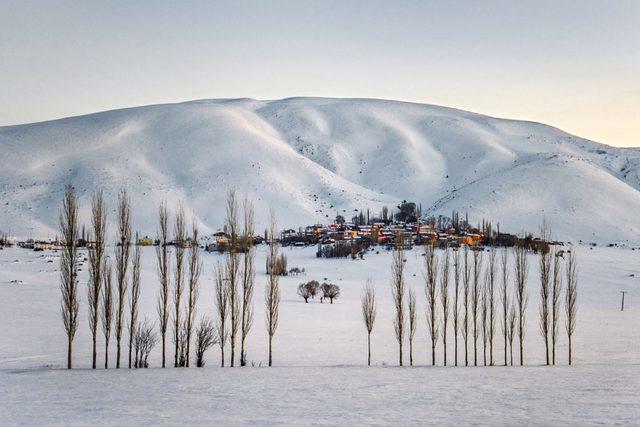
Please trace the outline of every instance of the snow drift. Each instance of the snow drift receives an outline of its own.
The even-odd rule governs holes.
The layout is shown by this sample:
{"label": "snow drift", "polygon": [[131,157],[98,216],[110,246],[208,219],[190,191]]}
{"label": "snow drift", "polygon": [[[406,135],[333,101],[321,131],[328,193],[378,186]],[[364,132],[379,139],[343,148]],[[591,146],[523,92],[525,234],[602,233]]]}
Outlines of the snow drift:
{"label": "snow drift", "polygon": [[383,205],[392,207],[404,199],[420,202],[429,214],[450,214],[451,210],[467,211],[474,222],[485,218],[501,224],[502,229],[516,232],[535,231],[545,217],[559,239],[605,242],[640,242],[640,149],[615,148],[580,138],[543,124],[494,118],[444,107],[382,100],[294,98],[274,101],[237,100],[207,100],[123,109],[40,123],[0,127],[0,154],[4,160],[0,176],[0,229],[16,236],[51,237],[56,234],[58,212],[64,184],[73,183],[83,201],[83,219],[88,219],[90,193],[101,186],[109,200],[112,219],[117,191],[124,185],[133,197],[134,226],[142,235],[155,233],[158,202],[166,198],[173,209],[181,203],[209,232],[223,225],[226,192],[232,187],[254,199],[260,226],[265,225],[270,207],[276,212],[280,227],[294,227],[313,222],[326,222],[340,212],[348,218],[358,209],[380,210]]}

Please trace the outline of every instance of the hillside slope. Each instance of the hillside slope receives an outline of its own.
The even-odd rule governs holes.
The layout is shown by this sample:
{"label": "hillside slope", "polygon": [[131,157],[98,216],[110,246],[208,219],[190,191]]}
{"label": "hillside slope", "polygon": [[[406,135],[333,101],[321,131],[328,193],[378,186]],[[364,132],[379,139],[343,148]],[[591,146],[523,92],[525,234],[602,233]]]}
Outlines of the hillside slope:
{"label": "hillside slope", "polygon": [[403,199],[418,201],[433,214],[449,214],[453,208],[469,212],[470,219],[490,218],[511,231],[534,231],[545,216],[560,239],[640,242],[640,150],[616,148],[581,139],[544,124],[500,119],[443,107],[381,100],[357,99],[294,98],[274,101],[238,100],[206,100],[117,110],[34,124],[0,127],[0,154],[5,162],[0,174],[0,228],[17,237],[55,235],[59,203],[65,182],[74,183],[83,201],[82,217],[87,218],[91,190],[103,186],[113,212],[117,190],[124,185],[133,197],[135,228],[142,233],[155,233],[158,202],[166,198],[173,209],[182,202],[188,213],[193,213],[207,232],[219,228],[223,223],[226,193],[231,187],[255,199],[259,228],[265,225],[269,208],[274,208],[280,225],[295,227],[312,222],[325,222],[340,212],[349,218],[355,209],[368,208],[377,212],[384,205],[393,206]]}

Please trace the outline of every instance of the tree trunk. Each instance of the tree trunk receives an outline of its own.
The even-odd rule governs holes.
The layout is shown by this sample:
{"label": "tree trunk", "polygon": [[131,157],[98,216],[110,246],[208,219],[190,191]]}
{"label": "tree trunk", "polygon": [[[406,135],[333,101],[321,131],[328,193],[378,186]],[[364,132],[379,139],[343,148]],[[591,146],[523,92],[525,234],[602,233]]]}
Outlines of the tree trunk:
{"label": "tree trunk", "polygon": [[520,354],[520,365],[523,366],[523,339],[521,334],[519,338]]}
{"label": "tree trunk", "polygon": [[231,336],[230,344],[231,342],[231,350],[230,367],[234,367],[235,351],[235,337],[233,333]]}
{"label": "tree trunk", "polygon": [[367,362],[368,360],[368,366],[371,366],[371,348],[370,337],[370,333],[368,333],[367,340],[368,353],[368,357]]}
{"label": "tree trunk", "polygon": [[108,347],[109,349],[108,341],[105,345],[105,363],[104,365],[105,369],[108,369]]}
{"label": "tree trunk", "polygon": [[399,366],[403,366],[403,358],[402,343],[399,343]]}
{"label": "tree trunk", "polygon": [[510,346],[510,365],[513,366],[513,347],[511,343]]}
{"label": "tree trunk", "polygon": [[93,333],[93,342],[92,361],[92,368],[95,369],[96,369],[97,359],[97,345],[95,331]]}
{"label": "tree trunk", "polygon": [[454,334],[454,364],[457,368],[458,364],[458,345],[457,328],[457,324],[455,327],[456,332]]}
{"label": "tree trunk", "polygon": [[128,356],[128,366],[130,370],[132,367],[132,348],[131,344],[132,344],[130,341]]}
{"label": "tree trunk", "polygon": [[67,362],[67,367],[68,369],[72,369],[72,340],[68,338],[68,343]]}
{"label": "tree trunk", "polygon": [[432,340],[432,366],[435,366],[435,342],[436,341]]}
{"label": "tree trunk", "polygon": [[221,367],[224,367],[225,365],[225,359],[224,355],[225,355],[224,351],[224,347],[221,347]]}
{"label": "tree trunk", "polygon": [[268,366],[271,367],[272,365],[272,337],[270,334],[269,338],[269,342],[268,357]]}
{"label": "tree trunk", "polygon": [[[507,336],[506,327],[505,325],[504,342],[504,366],[507,366],[508,359],[507,358],[507,349],[508,341]],[[507,322],[506,319],[505,317],[504,323],[506,326]]]}
{"label": "tree trunk", "polygon": [[166,345],[165,347],[166,341],[166,335],[167,334],[163,333],[162,338],[162,368],[165,368],[166,366]]}
{"label": "tree trunk", "polygon": [[444,349],[443,356],[443,362],[444,366],[447,366],[447,348],[446,335],[446,331],[443,338],[443,345]]}
{"label": "tree trunk", "polygon": [[555,365],[555,340],[556,339],[552,338],[552,364]]}
{"label": "tree trunk", "polygon": [[186,367],[189,367],[190,363],[190,347],[191,335],[190,331],[191,327],[188,328],[187,336],[186,355]]}
{"label": "tree trunk", "polygon": [[468,340],[466,339],[464,340],[465,356],[465,366],[468,366]]}
{"label": "tree trunk", "polygon": [[410,366],[413,366],[413,358],[412,343],[413,339],[409,340],[409,350],[410,362]]}
{"label": "tree trunk", "polygon": [[568,341],[568,363],[571,367],[572,361],[572,346],[571,337],[569,334]]}
{"label": "tree trunk", "polygon": [[120,367],[121,348],[121,345],[120,340],[117,340],[117,347],[116,364],[116,368],[119,369]]}

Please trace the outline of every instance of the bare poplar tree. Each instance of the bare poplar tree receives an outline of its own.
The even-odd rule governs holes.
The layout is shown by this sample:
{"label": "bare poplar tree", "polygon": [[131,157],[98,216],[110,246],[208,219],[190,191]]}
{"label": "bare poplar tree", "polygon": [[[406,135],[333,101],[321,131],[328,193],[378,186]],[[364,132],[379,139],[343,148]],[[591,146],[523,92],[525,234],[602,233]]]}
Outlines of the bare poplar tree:
{"label": "bare poplar tree", "polygon": [[416,299],[414,290],[410,289],[408,292],[408,328],[409,348],[409,352],[410,366],[413,366],[413,341],[417,325]]}
{"label": "bare poplar tree", "polygon": [[516,306],[515,302],[511,302],[509,311],[507,329],[508,340],[510,359],[510,365],[513,366],[513,341],[517,330],[516,323]]}
{"label": "bare poplar tree", "polygon": [[552,353],[552,364],[555,365],[555,352],[558,335],[558,331],[560,307],[560,298],[562,291],[562,280],[560,262],[560,257],[558,256],[554,247],[552,248],[553,266],[552,280],[551,301],[551,331]]}
{"label": "bare poplar tree", "polygon": [[463,313],[463,319],[461,327],[462,329],[462,335],[464,343],[465,361],[465,366],[468,366],[468,346],[469,324],[469,318],[470,274],[470,267],[468,257],[468,246],[465,244],[463,251],[463,302],[464,308]]}
{"label": "bare poplar tree", "polygon": [[174,340],[174,367],[180,366],[179,362],[181,338],[180,336],[182,324],[182,318],[181,314],[182,304],[182,295],[184,288],[184,258],[186,242],[186,237],[185,220],[183,208],[181,206],[176,212],[176,216],[174,230],[175,266],[174,275],[173,300],[174,306],[173,320]]}
{"label": "bare poplar tree", "polygon": [[67,368],[72,369],[72,361],[73,341],[77,328],[77,319],[79,308],[77,269],[78,255],[77,251],[78,225],[78,204],[74,189],[71,185],[66,185],[59,221],[61,233],[64,244],[62,251],[60,265],[61,314],[67,338]]}
{"label": "bare poplar tree", "polygon": [[191,344],[195,318],[196,308],[199,292],[199,280],[202,268],[199,252],[198,237],[198,228],[195,219],[192,220],[192,229],[191,242],[188,253],[189,263],[188,292],[186,326],[186,367],[190,367],[190,356]]}
{"label": "bare poplar tree", "polygon": [[473,283],[471,295],[472,299],[472,306],[473,328],[472,334],[473,336],[474,358],[474,366],[477,366],[477,350],[478,328],[477,326],[480,297],[481,287],[480,278],[482,267],[482,257],[483,253],[477,248],[472,250],[473,266]]}
{"label": "bare poplar tree", "polygon": [[435,353],[436,345],[439,333],[439,329],[437,307],[437,291],[438,269],[438,263],[435,251],[434,245],[426,245],[425,250],[425,280],[426,310],[427,324],[430,336],[431,342],[432,365],[435,365]]}
{"label": "bare poplar tree", "polygon": [[364,325],[367,332],[367,363],[369,367],[371,364],[371,335],[377,313],[375,298],[375,291],[372,282],[368,281],[364,289],[361,299],[361,305]]}
{"label": "bare poplar tree", "polygon": [[502,309],[502,318],[501,325],[504,338],[504,366],[507,366],[508,362],[507,356],[508,346],[508,326],[509,304],[508,281],[508,250],[505,248],[501,253],[501,280],[502,278],[500,294]]}
{"label": "bare poplar tree", "polygon": [[490,366],[494,366],[493,351],[493,347],[496,325],[496,299],[495,292],[496,270],[496,251],[494,247],[490,247],[489,258],[487,273],[487,298],[488,320],[488,331],[489,353],[489,362]]}
{"label": "bare poplar tree", "polygon": [[276,222],[274,213],[271,211],[270,218],[269,245],[269,258],[271,261],[268,282],[265,293],[266,319],[266,323],[268,335],[268,366],[272,366],[272,349],[273,339],[278,325],[280,296],[279,281],[279,277],[276,273],[275,264],[278,258],[278,250],[276,238]]}
{"label": "bare poplar tree", "polygon": [[107,370],[109,359],[109,346],[112,326],[113,324],[113,302],[114,304],[113,298],[112,271],[110,263],[105,263],[103,270],[102,303],[102,309],[101,313],[103,333],[105,340],[105,359],[104,366]]}
{"label": "bare poplar tree", "polygon": [[97,190],[94,194],[92,200],[91,212],[92,228],[92,238],[93,242],[88,251],[89,265],[88,304],[89,323],[92,336],[92,368],[96,370],[97,358],[97,330],[100,317],[100,299],[103,277],[104,258],[105,246],[106,222],[106,212],[102,190]]}
{"label": "bare poplar tree", "polygon": [[485,283],[482,287],[480,291],[480,311],[481,327],[483,350],[483,365],[487,367],[487,354],[488,332],[488,304],[487,279],[485,276]]}
{"label": "bare poplar tree", "polygon": [[226,225],[230,238],[230,242],[229,249],[226,255],[226,268],[229,290],[230,326],[230,347],[231,352],[230,363],[231,367],[235,366],[235,358],[236,340],[238,329],[240,325],[240,300],[238,296],[239,262],[239,256],[238,251],[239,247],[238,222],[238,207],[235,190],[231,190],[228,194],[226,212]]}
{"label": "bare poplar tree", "polygon": [[246,340],[253,323],[253,306],[252,302],[255,282],[254,259],[253,241],[254,229],[254,209],[251,200],[246,196],[243,203],[244,218],[243,245],[242,291],[241,341],[240,352],[240,366],[246,366],[247,362]]}
{"label": "bare poplar tree", "polygon": [[218,343],[220,347],[221,355],[221,367],[225,367],[225,346],[228,336],[228,324],[227,326],[229,303],[228,288],[226,284],[226,280],[224,269],[221,263],[218,262],[214,272],[215,282],[215,302],[217,314],[216,321],[216,328],[218,332]]}
{"label": "bare poplar tree", "polygon": [[459,298],[460,270],[460,252],[458,248],[454,248],[453,262],[454,270],[454,284],[453,319],[454,341],[454,365],[458,367],[458,332],[460,327],[459,320]]}
{"label": "bare poplar tree", "polygon": [[118,227],[118,241],[115,250],[115,266],[117,286],[117,308],[115,320],[115,331],[117,351],[116,358],[116,368],[120,368],[121,348],[121,343],[122,333],[125,322],[125,303],[127,288],[127,274],[129,262],[131,238],[130,202],[126,190],[124,189],[119,193],[118,200],[118,217],[117,221]]}
{"label": "bare poplar tree", "polygon": [[129,331],[129,368],[132,368],[132,352],[138,319],[138,306],[140,294],[140,284],[141,262],[141,254],[139,246],[136,246],[133,258],[132,265],[131,285],[129,299],[129,310],[130,312],[128,329]]}
{"label": "bare poplar tree", "polygon": [[571,248],[566,263],[566,290],[565,299],[566,329],[568,340],[568,362],[570,366],[572,363],[572,337],[574,333],[576,325],[577,305],[577,290],[578,282],[576,268],[576,259],[575,248]]}
{"label": "bare poplar tree", "polygon": [[550,312],[549,308],[551,288],[550,278],[551,274],[551,253],[550,248],[547,243],[550,233],[544,220],[540,232],[540,237],[543,243],[539,251],[540,296],[539,321],[540,332],[544,341],[545,347],[545,361],[546,365],[550,365],[549,344],[550,322]]}
{"label": "bare poplar tree", "polygon": [[517,308],[518,326],[518,333],[520,353],[520,365],[524,365],[524,343],[526,315],[526,308],[528,301],[528,296],[526,286],[526,282],[528,271],[527,249],[522,245],[515,246],[515,257],[516,295]]}
{"label": "bare poplar tree", "polygon": [[205,363],[204,356],[206,351],[218,341],[218,335],[213,321],[208,318],[202,318],[199,325],[196,330],[196,337],[195,341],[196,347],[196,367],[204,367]]}
{"label": "bare poplar tree", "polygon": [[395,238],[395,242],[392,263],[392,280],[391,287],[395,310],[395,315],[393,320],[394,330],[399,349],[399,366],[403,366],[403,346],[405,327],[404,294],[405,294],[404,269],[404,256],[402,236],[399,233]]}
{"label": "bare poplar tree", "polygon": [[158,244],[156,247],[157,269],[161,287],[157,305],[157,310],[160,322],[159,323],[162,345],[162,368],[166,368],[166,334],[169,321],[169,266],[168,243],[168,212],[166,202],[161,202],[159,209],[159,221]]}
{"label": "bare poplar tree", "polygon": [[440,278],[440,298],[442,306],[442,329],[443,351],[443,362],[444,366],[447,366],[447,335],[449,311],[449,272],[450,266],[448,246],[443,253],[443,257]]}

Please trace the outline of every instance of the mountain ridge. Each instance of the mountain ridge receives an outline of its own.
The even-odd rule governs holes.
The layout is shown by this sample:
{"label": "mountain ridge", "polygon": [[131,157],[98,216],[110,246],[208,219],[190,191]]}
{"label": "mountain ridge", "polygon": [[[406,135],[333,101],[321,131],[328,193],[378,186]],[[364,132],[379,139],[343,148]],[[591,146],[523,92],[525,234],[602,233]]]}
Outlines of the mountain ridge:
{"label": "mountain ridge", "polygon": [[503,225],[503,230],[534,232],[545,217],[562,240],[639,242],[640,222],[632,212],[640,207],[640,148],[619,148],[577,137],[542,123],[497,118],[447,107],[380,99],[296,97],[269,101],[249,99],[199,100],[119,109],[42,122],[0,127],[0,152],[7,161],[0,175],[0,229],[17,236],[54,234],[61,192],[66,181],[75,184],[83,201],[82,219],[87,223],[89,199],[92,189],[103,186],[112,211],[118,189],[126,185],[134,200],[134,226],[143,234],[155,233],[157,204],[166,197],[172,210],[182,203],[208,233],[220,227],[224,219],[224,197],[230,187],[255,199],[259,227],[265,224],[269,208],[274,208],[283,227],[295,227],[314,222],[326,222],[339,213],[349,217],[358,209],[380,210],[383,205],[394,206],[403,199],[419,202],[431,214],[448,214],[454,209],[468,213],[472,220],[490,219]]}

